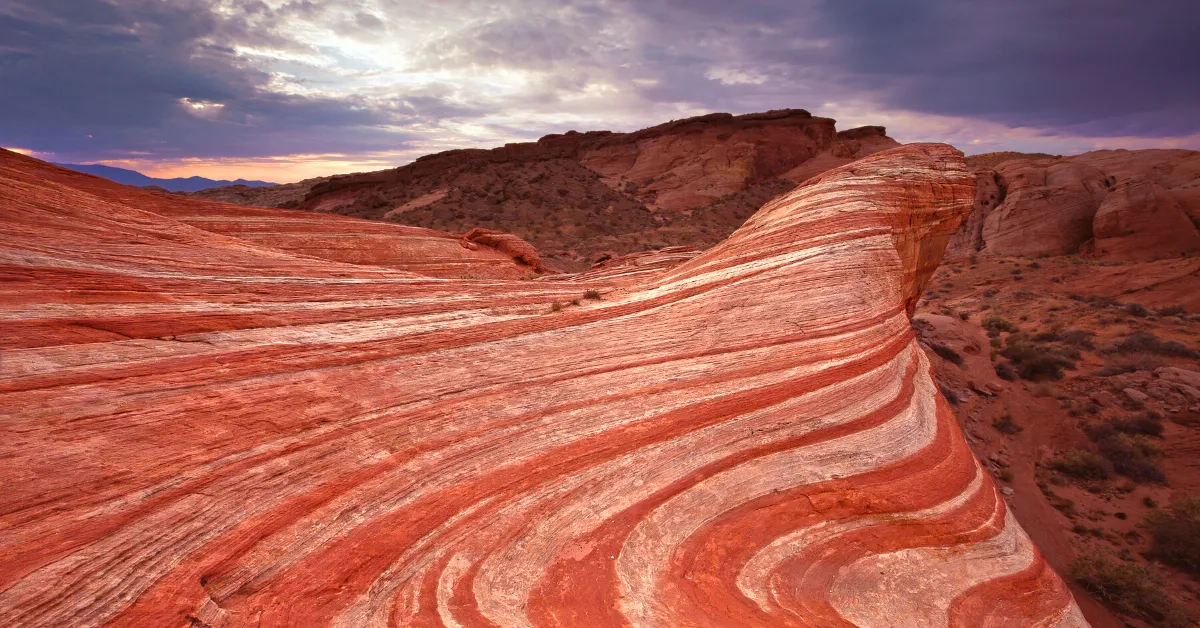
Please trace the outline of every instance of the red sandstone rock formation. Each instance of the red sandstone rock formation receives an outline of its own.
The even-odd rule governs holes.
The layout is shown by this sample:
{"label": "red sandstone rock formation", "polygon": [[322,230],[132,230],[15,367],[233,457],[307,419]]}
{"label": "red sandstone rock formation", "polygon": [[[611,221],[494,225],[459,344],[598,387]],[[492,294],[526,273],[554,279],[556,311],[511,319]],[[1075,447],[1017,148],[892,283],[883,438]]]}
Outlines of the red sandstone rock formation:
{"label": "red sandstone rock formation", "polygon": [[1085,626],[1068,591],[1024,534],[966,444],[915,340],[906,312],[973,198],[974,185],[958,151],[943,145],[911,145],[878,154],[817,178],[765,206],[731,237],[708,252],[662,251],[573,278],[453,281],[311,258],[188,226],[169,216],[172,196],[153,214],[116,198],[46,181],[26,162],[7,155],[0,175],[3,357],[0,373],[0,548],[0,624],[24,626],[589,626]]}
{"label": "red sandstone rock formation", "polygon": [[[32,234],[50,241],[61,235],[54,228],[70,229],[71,215],[58,211],[64,197],[81,192],[85,201],[111,207],[109,212],[95,212],[79,216],[79,220],[131,220],[154,220],[144,212],[170,219],[156,225],[163,233],[176,229],[190,237],[203,238],[207,236],[194,230],[238,238],[238,246],[254,243],[263,246],[269,255],[278,255],[281,251],[310,258],[409,271],[429,276],[458,278],[471,277],[515,278],[546,270],[538,262],[536,269],[515,255],[489,247],[465,248],[460,245],[461,236],[419,228],[296,211],[260,208],[204,201],[122,185],[103,178],[72,171],[0,149],[0,174],[11,187],[5,197],[13,204],[5,209],[34,222],[44,221],[45,228]],[[364,272],[364,268],[351,267],[354,272]],[[214,255],[223,248],[214,244]],[[43,200],[53,197],[59,205]],[[177,236],[165,235],[168,241]]]}
{"label": "red sandstone rock formation", "polygon": [[1145,261],[1200,254],[1200,152],[1182,150],[1095,151],[1067,158],[1012,159],[993,166],[978,166],[980,182],[993,178],[997,188],[996,197],[976,198],[975,211],[952,241],[948,255],[955,259],[975,252],[1002,255],[1053,255],[1082,252],[1108,259]]}
{"label": "red sandstone rock formation", "polygon": [[[289,200],[286,205],[313,211],[384,220],[462,234],[478,227],[511,233],[531,243],[552,266],[581,271],[605,253],[628,254],[656,246],[686,245],[705,249],[725,238],[765,201],[816,175],[872,153],[899,145],[875,125],[838,132],[832,119],[815,117],[805,110],[789,109],[736,116],[720,113],[670,122],[631,133],[600,131],[548,135],[535,142],[515,143],[491,150],[456,150],[425,156],[406,166],[384,171],[337,176],[312,184],[302,203]],[[273,204],[296,189],[272,188],[204,191],[205,196],[237,202]]]}

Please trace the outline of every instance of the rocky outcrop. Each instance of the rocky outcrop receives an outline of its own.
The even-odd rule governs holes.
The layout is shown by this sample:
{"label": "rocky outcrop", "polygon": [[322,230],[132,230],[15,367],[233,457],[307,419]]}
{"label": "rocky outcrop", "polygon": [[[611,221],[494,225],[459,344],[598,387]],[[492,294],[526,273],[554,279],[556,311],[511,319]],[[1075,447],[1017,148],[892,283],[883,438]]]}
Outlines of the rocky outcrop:
{"label": "rocky outcrop", "polygon": [[980,182],[993,178],[998,188],[997,204],[977,198],[973,214],[955,237],[948,252],[952,259],[975,253],[1032,256],[1083,253],[1110,260],[1145,261],[1200,254],[1200,152],[1180,150],[1095,151],[1076,156],[1035,159],[1024,157],[1002,161],[993,167],[977,165]]}
{"label": "rocky outcrop", "polygon": [[194,216],[187,200],[163,195],[155,212],[125,203],[122,191],[85,190],[45,180],[6,156],[0,182],[7,219],[0,224],[1,341],[7,344],[0,373],[0,528],[0,624],[24,626],[683,626],[1080,626],[1084,623],[1063,582],[1047,567],[968,448],[915,340],[906,312],[973,197],[973,181],[958,152],[944,145],[909,145],[825,174],[768,204],[727,240],[705,252],[662,250],[575,277],[535,281],[430,279],[410,272],[329,261],[191,227],[171,215]]}
{"label": "rocky outcrop", "polygon": [[264,189],[212,190],[202,193],[210,198],[251,204],[288,198],[285,204],[311,211],[383,220],[456,233],[481,228],[513,233],[535,246],[550,266],[581,271],[602,255],[632,253],[656,246],[688,245],[706,248],[722,240],[766,200],[811,177],[864,156],[899,145],[877,126],[837,131],[834,122],[797,108],[742,115],[719,113],[673,121],[631,133],[599,131],[547,135],[535,142],[513,143],[494,149],[453,150],[426,156],[403,167],[377,172],[337,176],[309,185],[301,203],[292,202],[297,184]]}
{"label": "rocky outcrop", "polygon": [[991,253],[1006,255],[1057,255],[1076,252],[1082,244],[1092,239],[1092,222],[1099,204],[1107,192],[1103,173],[1089,165],[1068,160],[1055,160],[1048,162],[1008,161],[996,167],[999,185],[1005,189],[1004,201],[985,215],[982,234],[985,249]]}
{"label": "rocky outcrop", "polygon": [[580,149],[579,162],[601,175],[605,183],[634,197],[652,210],[674,212],[694,210],[757,183],[780,177],[797,182],[876,151],[897,146],[882,127],[865,127],[837,133],[832,119],[813,117],[805,110],[781,110],[745,115],[715,114],[670,123],[628,134],[612,134]]}

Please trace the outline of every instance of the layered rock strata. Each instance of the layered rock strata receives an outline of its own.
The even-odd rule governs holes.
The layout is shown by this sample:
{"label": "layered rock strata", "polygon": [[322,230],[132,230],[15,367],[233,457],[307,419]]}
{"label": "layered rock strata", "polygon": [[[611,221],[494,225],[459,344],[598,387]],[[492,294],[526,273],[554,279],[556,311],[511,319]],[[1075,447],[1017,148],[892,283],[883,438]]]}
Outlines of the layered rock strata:
{"label": "layered rock strata", "polygon": [[975,193],[959,152],[945,145],[908,145],[824,174],[766,205],[723,243],[701,254],[675,249],[610,262],[585,274],[533,281],[436,279],[405,271],[328,261],[190,227],[179,220],[46,180],[17,165],[0,171],[0,203],[17,219],[0,222],[0,336],[6,344],[0,375],[0,624],[26,626],[793,626],[1084,626],[1070,593],[1030,542],[967,446],[914,338],[908,311]]}

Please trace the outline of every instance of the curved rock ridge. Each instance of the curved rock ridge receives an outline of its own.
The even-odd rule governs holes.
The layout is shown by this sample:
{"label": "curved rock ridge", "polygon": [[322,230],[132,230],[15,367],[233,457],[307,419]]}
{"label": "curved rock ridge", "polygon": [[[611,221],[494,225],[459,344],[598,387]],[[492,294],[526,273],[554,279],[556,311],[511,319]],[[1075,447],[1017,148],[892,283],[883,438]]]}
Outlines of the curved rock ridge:
{"label": "curved rock ridge", "polygon": [[[957,150],[932,143],[885,151],[818,177],[766,205],[724,243],[701,254],[676,248],[614,262],[581,276],[540,281],[431,279],[395,270],[322,262],[182,226],[163,234],[169,220],[68,188],[0,177],[0,188],[24,220],[0,224],[5,283],[0,337],[39,338],[4,352],[0,382],[0,624],[26,626],[634,626],[1085,626],[1069,592],[1016,523],[987,474],[972,456],[915,340],[906,311],[974,197],[974,181]],[[55,331],[82,321],[122,335],[76,342]],[[197,329],[197,317],[220,321],[212,330]]]}
{"label": "curved rock ridge", "polygon": [[[200,235],[195,230],[236,238],[268,248],[267,255],[277,256],[280,252],[361,266],[380,266],[432,276],[454,278],[474,277],[517,278],[546,271],[536,254],[511,255],[508,251],[519,247],[513,244],[503,251],[490,246],[464,247],[460,235],[412,227],[366,221],[302,211],[259,208],[193,199],[118,184],[104,178],[72,171],[35,159],[0,149],[0,179],[9,185],[2,191],[13,220],[24,219],[42,227],[29,235],[49,241],[68,234],[57,231],[60,221],[68,232],[72,221],[100,220],[116,230],[115,221],[154,221],[154,215],[168,220],[156,222],[154,229],[181,234],[165,236],[168,241]],[[94,204],[82,212],[62,211],[73,204],[63,197],[81,194],[81,202]],[[507,236],[514,242],[521,242],[514,236]],[[108,204],[103,211],[97,203]]]}

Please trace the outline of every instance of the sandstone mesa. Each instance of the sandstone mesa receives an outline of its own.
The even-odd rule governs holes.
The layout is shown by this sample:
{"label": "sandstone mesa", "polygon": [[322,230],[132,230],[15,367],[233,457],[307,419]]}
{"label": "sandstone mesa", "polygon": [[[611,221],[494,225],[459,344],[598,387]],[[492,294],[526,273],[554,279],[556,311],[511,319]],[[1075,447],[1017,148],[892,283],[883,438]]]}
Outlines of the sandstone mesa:
{"label": "sandstone mesa", "polygon": [[612,260],[585,273],[526,280],[539,269],[519,240],[483,231],[463,236],[318,214],[222,205],[127,188],[0,152],[4,351],[0,372],[0,474],[9,486],[0,498],[0,619],[5,625],[386,626],[1085,626],[1070,593],[1028,539],[966,444],[908,324],[916,299],[977,193],[960,152],[943,145],[907,145],[823,173],[763,207],[724,242],[701,254],[675,248]]}

